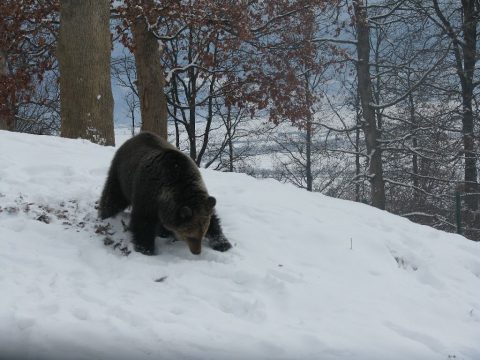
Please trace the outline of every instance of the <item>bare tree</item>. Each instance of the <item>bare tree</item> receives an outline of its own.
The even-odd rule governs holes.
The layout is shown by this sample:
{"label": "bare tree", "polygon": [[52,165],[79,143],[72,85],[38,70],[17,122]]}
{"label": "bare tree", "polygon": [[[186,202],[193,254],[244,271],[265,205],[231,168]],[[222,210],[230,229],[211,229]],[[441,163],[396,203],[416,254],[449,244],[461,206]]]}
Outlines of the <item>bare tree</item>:
{"label": "bare tree", "polygon": [[[17,119],[23,115],[18,112],[20,108],[31,102],[31,98],[35,97],[37,104],[48,99],[42,99],[37,95],[33,96],[46,73],[53,69],[55,63],[54,56],[56,41],[57,25],[56,21],[57,13],[57,1],[49,1],[26,0],[21,2],[13,0],[3,0],[0,4],[0,129],[15,131],[23,130],[17,126]],[[35,119],[28,119],[31,123]]]}
{"label": "bare tree", "polygon": [[357,41],[356,45],[357,51],[357,63],[358,91],[362,108],[362,113],[364,121],[362,126],[365,136],[369,161],[369,176],[372,188],[371,191],[371,197],[372,205],[381,209],[385,209],[385,184],[383,176],[382,150],[379,142],[380,136],[380,131],[376,121],[375,110],[372,105],[374,103],[371,80],[370,67],[370,31],[366,8],[362,0],[354,0],[353,3],[357,33]]}
{"label": "bare tree", "polygon": [[[473,107],[473,97],[474,89],[480,82],[474,82],[475,65],[477,61],[477,29],[480,17],[480,2],[473,0],[462,0],[458,7],[449,10],[451,20],[446,12],[447,9],[441,7],[438,0],[432,0],[435,14],[438,19],[435,23],[448,35],[452,43],[451,47],[453,52],[455,61],[454,64],[456,72],[458,76],[461,89],[462,112],[462,130],[465,168],[464,175],[464,179],[465,183],[464,187],[466,195],[465,200],[468,209],[475,211],[478,210],[479,188],[478,179],[476,146],[475,141]],[[460,18],[455,19],[456,15]],[[452,22],[456,20],[457,24]]]}
{"label": "bare tree", "polygon": [[39,80],[31,85],[34,85],[28,97],[24,95],[20,97],[21,101],[17,103],[15,114],[15,131],[34,134],[51,135],[58,135],[60,130],[61,121],[60,116],[60,98],[58,82],[58,67],[45,73],[41,81]]}
{"label": "bare tree", "polygon": [[141,124],[137,124],[137,116],[140,105],[139,96],[137,86],[136,64],[134,57],[125,51],[122,55],[112,60],[111,68],[112,70],[112,77],[114,80],[116,85],[124,89],[126,92],[123,98],[124,101],[127,106],[127,111],[126,115],[131,125],[131,132],[132,136],[135,135],[135,129]]}

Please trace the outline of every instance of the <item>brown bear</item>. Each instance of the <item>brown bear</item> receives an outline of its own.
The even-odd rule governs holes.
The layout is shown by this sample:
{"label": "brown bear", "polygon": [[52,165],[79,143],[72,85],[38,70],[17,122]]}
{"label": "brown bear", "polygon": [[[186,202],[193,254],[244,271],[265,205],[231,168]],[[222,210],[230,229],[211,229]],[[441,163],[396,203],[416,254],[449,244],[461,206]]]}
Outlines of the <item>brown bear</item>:
{"label": "brown bear", "polygon": [[143,132],[125,142],[117,151],[112,161],[99,204],[99,215],[102,220],[113,216],[132,205],[130,226],[136,251],[149,255],[154,254],[154,240],[159,231],[164,235],[171,232],[178,240],[184,240],[193,254],[200,254],[202,239],[206,236],[212,249],[219,251],[225,251],[232,247],[221,228],[219,219],[214,210],[216,199],[208,194],[197,165],[186,155],[165,140],[152,133]]}

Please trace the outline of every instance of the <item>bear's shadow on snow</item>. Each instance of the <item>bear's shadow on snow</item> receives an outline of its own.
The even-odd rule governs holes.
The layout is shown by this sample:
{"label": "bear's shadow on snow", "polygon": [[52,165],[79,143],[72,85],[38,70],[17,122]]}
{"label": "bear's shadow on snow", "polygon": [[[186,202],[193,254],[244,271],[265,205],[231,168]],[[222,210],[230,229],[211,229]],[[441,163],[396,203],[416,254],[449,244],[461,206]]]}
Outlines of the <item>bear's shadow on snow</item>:
{"label": "bear's shadow on snow", "polygon": [[[106,220],[97,219],[95,226],[95,234],[102,236],[104,245],[111,248],[114,252],[121,256],[129,256],[134,250],[134,245],[132,239],[132,235],[130,231],[129,224],[131,213],[130,207],[119,213],[115,218],[110,218]],[[229,259],[218,252],[208,248],[203,251],[200,256],[191,254],[183,241],[176,239],[172,234],[161,231],[164,229],[157,229],[157,233],[155,239],[156,254],[162,257],[162,261],[167,262],[171,261],[176,262],[188,260],[189,261],[210,261],[220,263],[228,263]],[[204,238],[203,242],[207,242]]]}
{"label": "bear's shadow on snow", "polygon": [[[80,202],[76,199],[67,199],[58,203],[40,203],[32,201],[22,195],[18,195],[11,203],[0,206],[0,215],[7,216],[16,216],[23,215],[32,220],[37,221],[49,226],[54,225],[61,226],[64,230],[87,233],[90,238],[102,241],[104,245],[120,256],[129,256],[133,250],[133,245],[128,225],[130,220],[131,209],[127,208],[115,217],[107,220],[100,220],[97,216],[98,202]],[[206,261],[211,261],[224,263],[228,262],[228,258],[215,251],[207,248],[200,256],[192,255],[181,241],[176,240],[172,235],[161,234],[155,237],[155,245],[159,255],[168,255],[168,262],[172,259]]]}

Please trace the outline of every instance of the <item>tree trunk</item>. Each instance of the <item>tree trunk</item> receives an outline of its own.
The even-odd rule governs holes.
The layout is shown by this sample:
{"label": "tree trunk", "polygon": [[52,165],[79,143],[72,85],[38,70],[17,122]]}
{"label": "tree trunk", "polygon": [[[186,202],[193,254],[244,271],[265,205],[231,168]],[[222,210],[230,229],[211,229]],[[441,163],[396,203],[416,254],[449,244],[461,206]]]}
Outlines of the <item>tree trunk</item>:
{"label": "tree trunk", "polygon": [[58,47],[58,56],[60,72],[61,124],[61,136],[71,138],[83,138],[102,145],[114,145],[113,106],[113,100],[110,75],[110,63],[111,41],[109,28],[110,4],[109,0],[60,0],[60,25]]}
{"label": "tree trunk", "polygon": [[312,124],[313,120],[312,111],[312,103],[310,87],[309,82],[309,78],[308,73],[305,73],[304,78],[305,82],[306,96],[306,103],[308,107],[308,111],[306,127],[306,164],[305,168],[306,184],[307,191],[313,191],[312,163],[311,158],[312,151],[311,147],[312,143]]}
{"label": "tree trunk", "polygon": [[[15,121],[13,108],[11,100],[8,95],[1,99],[0,100],[0,130],[8,130],[13,131],[15,127]],[[7,55],[6,51],[0,49],[0,79],[8,76]]]}
{"label": "tree trunk", "polygon": [[480,11],[480,9],[475,9],[475,0],[462,0],[463,16],[463,26],[464,40],[462,45],[463,49],[463,57],[464,63],[462,87],[462,101],[463,109],[462,127],[465,163],[465,203],[469,209],[474,211],[478,210],[478,186],[477,169],[476,165],[477,159],[475,151],[474,119],[472,105],[473,93],[474,89],[473,80],[476,57],[476,38],[477,36],[476,29],[478,21],[478,15],[475,10]]}
{"label": "tree trunk", "polygon": [[[419,173],[418,160],[418,156],[416,150],[418,146],[418,142],[416,134],[412,134],[412,147],[414,151],[412,155],[412,171],[413,175],[412,176],[413,184],[415,188],[414,192],[415,192],[417,199],[420,194],[418,190],[419,188],[419,179],[418,177]],[[410,94],[408,98],[409,98],[410,118],[412,132],[415,132],[417,128],[415,113],[414,102],[412,94]]]}
{"label": "tree trunk", "polygon": [[[415,104],[412,92],[408,96],[409,118],[412,135],[412,146],[413,150],[412,157],[412,180],[414,188],[415,199],[418,204],[422,204],[421,199],[422,195],[419,191],[419,171],[417,149],[418,145],[418,141],[417,137],[415,133],[418,127],[415,114]],[[411,87],[410,72],[407,77],[407,85],[410,90]]]}
{"label": "tree trunk", "polygon": [[137,83],[140,103],[142,122],[141,131],[150,131],[155,133],[166,139],[168,138],[167,125],[167,101],[164,93],[165,79],[162,65],[160,61],[161,53],[157,39],[148,29],[146,21],[144,17],[139,17],[131,26],[135,49],[134,54],[136,63]]}
{"label": "tree trunk", "polygon": [[203,137],[203,142],[199,152],[198,153],[196,161],[197,165],[200,166],[203,157],[207,149],[209,141],[212,121],[213,121],[213,101],[215,94],[215,85],[217,80],[215,75],[212,75],[210,82],[208,100],[207,115],[204,134]]}
{"label": "tree trunk", "polygon": [[175,105],[173,108],[174,114],[174,118],[175,136],[175,145],[179,150],[180,146],[180,133],[178,124],[179,122],[177,119],[176,115],[177,111],[177,107]]}
{"label": "tree trunk", "polygon": [[463,144],[465,167],[464,175],[465,193],[465,203],[468,209],[474,211],[478,210],[478,192],[479,188],[478,184],[476,162],[474,126],[474,120],[472,108],[472,103],[474,87],[473,80],[475,68],[476,54],[476,45],[478,17],[478,13],[480,5],[474,0],[462,0],[461,2],[463,39],[459,39],[459,36],[441,10],[437,0],[433,0],[433,6],[435,11],[448,35],[452,41],[452,46],[455,58],[456,71],[460,81],[462,96],[462,126]]}
{"label": "tree trunk", "polygon": [[234,159],[234,153],[232,137],[232,127],[231,108],[231,104],[227,105],[227,122],[226,126],[227,136],[228,149],[229,159],[229,172],[233,172],[234,170],[234,163],[233,165]]}
{"label": "tree trunk", "polygon": [[385,186],[383,176],[382,153],[381,148],[379,143],[380,135],[376,122],[375,110],[371,105],[373,102],[372,89],[369,60],[370,56],[370,39],[369,26],[365,7],[362,0],[355,0],[353,3],[356,21],[357,35],[357,51],[358,59],[357,64],[358,86],[358,92],[360,97],[364,122],[362,127],[365,135],[367,150],[369,158],[369,174],[371,186],[371,201],[372,205],[380,209],[385,209]]}
{"label": "tree trunk", "polygon": [[356,118],[356,125],[357,127],[355,131],[355,180],[356,178],[355,185],[355,201],[359,202],[361,201],[360,194],[360,181],[359,181],[361,169],[360,156],[360,130],[358,127],[361,122],[360,115],[359,100],[357,95],[355,100]]}
{"label": "tree trunk", "polygon": [[311,158],[312,148],[311,150],[312,140],[312,125],[310,119],[307,123],[306,130],[306,179],[307,191],[312,191],[313,189],[312,165]]}
{"label": "tree trunk", "polygon": [[[195,162],[197,158],[196,139],[196,101],[197,89],[196,87],[197,75],[193,66],[188,69],[189,83],[189,94],[187,94],[188,103],[189,107],[189,122],[188,130],[190,149],[190,156]],[[190,35],[189,44],[190,44],[189,48],[188,59],[189,63],[193,62],[192,46],[193,42],[192,37],[192,31],[190,28],[189,37]]]}

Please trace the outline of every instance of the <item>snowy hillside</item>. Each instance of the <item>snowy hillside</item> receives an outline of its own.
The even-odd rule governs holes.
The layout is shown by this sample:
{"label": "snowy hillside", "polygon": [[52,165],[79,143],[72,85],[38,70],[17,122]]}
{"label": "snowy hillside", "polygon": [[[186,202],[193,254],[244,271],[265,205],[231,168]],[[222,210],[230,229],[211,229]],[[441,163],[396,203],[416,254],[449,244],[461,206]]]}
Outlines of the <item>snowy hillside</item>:
{"label": "snowy hillside", "polygon": [[99,196],[114,149],[94,145],[85,141],[0,132],[0,359],[403,359],[480,359],[480,245],[456,235],[440,232],[364,205],[314,194],[271,180],[256,180],[245,175],[202,171],[207,186],[218,202],[217,208],[226,234],[235,247],[228,252],[218,253],[206,247],[200,256],[192,255],[184,243],[158,238],[159,255],[149,257],[130,251],[129,236],[121,222],[128,223],[128,213],[104,223],[96,219],[95,202]]}

